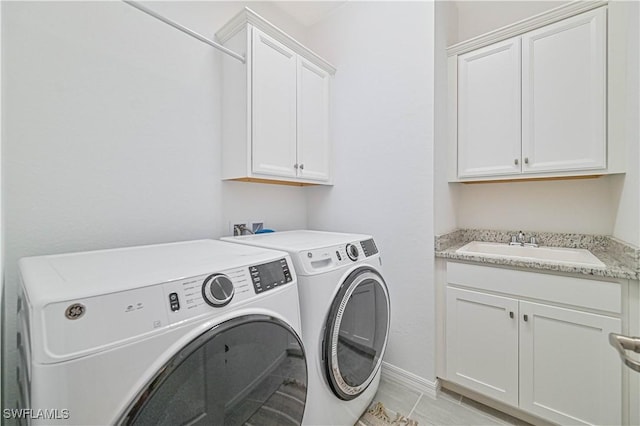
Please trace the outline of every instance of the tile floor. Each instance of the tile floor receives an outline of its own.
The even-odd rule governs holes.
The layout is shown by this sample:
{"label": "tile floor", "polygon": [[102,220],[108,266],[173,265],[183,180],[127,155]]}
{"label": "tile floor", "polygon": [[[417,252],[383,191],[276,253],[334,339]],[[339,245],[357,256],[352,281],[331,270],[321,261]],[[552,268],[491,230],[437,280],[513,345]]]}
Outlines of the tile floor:
{"label": "tile floor", "polygon": [[379,388],[374,398],[374,402],[379,401],[383,403],[391,418],[395,418],[395,413],[400,413],[418,422],[419,426],[437,425],[441,426],[454,425],[458,426],[465,425],[481,426],[486,425],[511,425],[526,426],[530,424],[489,407],[452,392],[442,389],[436,399],[392,381],[381,380]]}

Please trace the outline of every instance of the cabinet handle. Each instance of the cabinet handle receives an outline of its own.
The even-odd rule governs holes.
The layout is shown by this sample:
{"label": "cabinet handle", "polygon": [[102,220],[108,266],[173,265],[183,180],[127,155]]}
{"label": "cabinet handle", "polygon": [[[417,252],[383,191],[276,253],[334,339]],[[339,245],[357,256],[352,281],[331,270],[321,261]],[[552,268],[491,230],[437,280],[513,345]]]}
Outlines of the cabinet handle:
{"label": "cabinet handle", "polygon": [[524,159],[524,163],[527,164],[529,164],[529,160],[528,157],[525,157]]}
{"label": "cabinet handle", "polygon": [[299,165],[296,163],[295,165],[294,163],[294,167],[293,165],[294,169],[298,169]]}
{"label": "cabinet handle", "polygon": [[517,159],[518,158],[514,159],[514,164],[517,165],[519,164],[519,160]]}
{"label": "cabinet handle", "polygon": [[514,317],[514,313],[515,312],[511,311],[509,313],[510,318],[513,319]]}
{"label": "cabinet handle", "polygon": [[302,170],[304,169],[304,164],[300,164],[299,168]]}
{"label": "cabinet handle", "polygon": [[528,316],[529,315],[525,314],[523,316],[524,321],[527,322],[528,320]]}

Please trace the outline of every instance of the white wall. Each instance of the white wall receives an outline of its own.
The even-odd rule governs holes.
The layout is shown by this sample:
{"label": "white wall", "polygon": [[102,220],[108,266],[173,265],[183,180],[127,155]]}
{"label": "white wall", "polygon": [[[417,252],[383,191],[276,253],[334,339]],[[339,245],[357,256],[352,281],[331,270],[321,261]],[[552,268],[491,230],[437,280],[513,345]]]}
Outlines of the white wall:
{"label": "white wall", "polygon": [[[4,227],[3,204],[2,177],[2,150],[3,130],[2,107],[2,101],[0,101],[0,408],[3,408],[3,384],[1,379],[4,375],[3,336],[4,324],[4,311],[3,307],[4,293]],[[3,50],[1,45],[4,38],[2,31],[2,15],[3,5],[0,1],[0,100],[3,100],[2,91],[2,58]]]}
{"label": "white wall", "polygon": [[448,93],[448,75],[446,47],[454,43],[457,38],[458,13],[455,2],[449,2],[437,1],[435,7],[436,16],[435,47],[435,97],[434,101],[436,106],[435,111],[434,183],[435,233],[442,234],[455,230],[457,226],[456,220],[458,207],[457,203],[459,186],[455,184],[448,184],[447,179],[448,153],[448,111],[447,107]]}
{"label": "white wall", "polygon": [[612,180],[606,176],[598,179],[539,182],[490,183],[484,184],[459,184],[459,191],[457,217],[458,228],[509,229],[555,232],[569,232],[612,235],[618,193],[612,189]]}
{"label": "white wall", "polygon": [[[5,343],[6,361],[6,403],[10,408],[15,400],[15,317],[17,274],[16,261],[24,256],[203,238],[216,238],[227,233],[229,219],[257,217],[278,230],[306,227],[306,197],[302,188],[220,181],[221,94],[220,53],[121,2],[3,2],[3,123],[2,170],[4,174],[6,265]],[[245,4],[240,2],[152,2],[148,6],[209,37]],[[251,7],[299,39],[304,29],[272,4],[251,3]]]}
{"label": "white wall", "polygon": [[335,65],[338,69],[333,84],[332,122],[335,166],[335,186],[331,188],[313,188],[308,194],[308,224],[313,229],[368,233],[374,235],[382,253],[384,271],[390,291],[392,325],[386,361],[428,380],[434,380],[433,230],[434,48],[434,4],[430,2],[349,2],[326,19],[311,28],[308,37],[309,46]]}
{"label": "white wall", "polygon": [[[448,111],[447,107],[448,91],[448,75],[446,47],[452,44],[457,37],[457,9],[454,2],[437,1],[435,5],[435,103],[434,125],[435,129],[434,164],[434,230],[436,235],[446,233],[456,229],[459,192],[459,185],[447,183],[448,147]],[[435,259],[434,277],[435,285],[434,293],[436,324],[435,339],[436,376],[442,377],[445,372],[445,323],[444,318],[445,308],[445,293],[446,271],[445,262],[441,259]]]}

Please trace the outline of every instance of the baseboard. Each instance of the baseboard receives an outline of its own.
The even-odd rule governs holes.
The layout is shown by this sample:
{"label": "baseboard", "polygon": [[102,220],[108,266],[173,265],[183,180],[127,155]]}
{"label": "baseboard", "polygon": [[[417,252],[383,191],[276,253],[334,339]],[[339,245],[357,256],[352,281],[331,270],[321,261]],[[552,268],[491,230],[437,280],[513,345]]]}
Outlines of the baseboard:
{"label": "baseboard", "polygon": [[435,398],[439,387],[439,383],[437,378],[435,382],[432,382],[405,370],[387,362],[383,361],[381,372],[381,377],[387,380],[396,382],[409,388],[428,395]]}

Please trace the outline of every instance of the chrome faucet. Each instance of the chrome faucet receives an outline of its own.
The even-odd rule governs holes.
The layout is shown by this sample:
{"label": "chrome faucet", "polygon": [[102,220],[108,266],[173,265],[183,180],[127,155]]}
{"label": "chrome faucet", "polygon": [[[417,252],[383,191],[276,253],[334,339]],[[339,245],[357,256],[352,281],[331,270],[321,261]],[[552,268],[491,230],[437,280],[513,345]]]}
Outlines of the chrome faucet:
{"label": "chrome faucet", "polygon": [[526,238],[525,234],[521,231],[519,231],[517,235],[512,235],[510,245],[514,245],[534,247],[538,247],[537,241],[535,237],[531,235],[529,242],[526,242]]}
{"label": "chrome faucet", "polygon": [[512,235],[510,245],[518,245],[522,246],[524,245],[525,237],[524,233],[522,231],[518,231],[520,232],[516,235]]}

